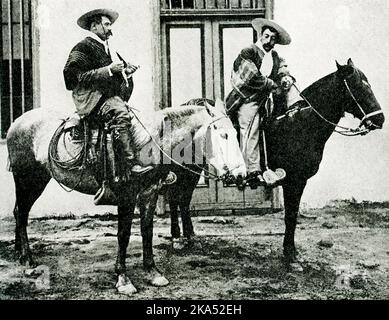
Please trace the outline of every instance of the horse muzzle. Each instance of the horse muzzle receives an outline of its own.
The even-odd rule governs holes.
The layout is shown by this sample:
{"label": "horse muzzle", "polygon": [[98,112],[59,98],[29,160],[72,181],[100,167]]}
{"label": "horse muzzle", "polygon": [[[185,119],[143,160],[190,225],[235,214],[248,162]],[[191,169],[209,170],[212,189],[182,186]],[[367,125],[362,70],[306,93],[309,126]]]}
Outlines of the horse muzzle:
{"label": "horse muzzle", "polygon": [[238,180],[239,181],[243,180],[247,175],[247,171],[245,166],[239,166],[235,168],[230,170],[229,170],[221,176],[221,180],[223,180],[226,185],[229,185],[236,184]]}
{"label": "horse muzzle", "polygon": [[382,110],[378,110],[367,115],[361,120],[360,128],[364,126],[367,130],[372,131],[378,129],[382,129],[385,121],[385,117]]}

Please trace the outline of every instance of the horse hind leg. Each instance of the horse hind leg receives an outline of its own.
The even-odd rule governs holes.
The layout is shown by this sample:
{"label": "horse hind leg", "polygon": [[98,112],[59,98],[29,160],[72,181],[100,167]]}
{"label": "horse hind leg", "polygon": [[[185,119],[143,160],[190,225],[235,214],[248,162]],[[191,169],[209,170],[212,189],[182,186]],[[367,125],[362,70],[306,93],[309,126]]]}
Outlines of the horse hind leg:
{"label": "horse hind leg", "polygon": [[33,261],[29,245],[27,229],[29,213],[33,205],[42,193],[50,180],[50,176],[42,170],[35,170],[28,173],[14,172],[13,175],[15,184],[16,200],[14,210],[14,216],[16,221],[15,234],[15,249],[20,255],[20,263],[24,265],[33,265]]}
{"label": "horse hind leg", "polygon": [[193,225],[190,212],[190,199],[189,202],[186,201],[180,204],[180,209],[182,222],[183,228],[183,234],[185,238],[190,239],[195,236],[194,228]]}
{"label": "horse hind leg", "polygon": [[[181,231],[179,223],[178,211],[179,205],[179,201],[175,200],[170,200],[169,203],[170,210],[171,226],[172,246],[173,250],[181,250],[185,248],[185,244],[182,238],[181,237]],[[182,218],[182,213],[181,216]]]}
{"label": "horse hind leg", "polygon": [[[306,181],[301,181],[298,183],[291,183],[284,186],[285,217],[285,233],[283,246],[284,248],[284,257],[287,264],[292,265],[299,263],[297,257],[297,251],[295,245],[295,234],[298,214],[299,210],[300,202],[306,183]],[[297,270],[301,268],[296,266]]]}

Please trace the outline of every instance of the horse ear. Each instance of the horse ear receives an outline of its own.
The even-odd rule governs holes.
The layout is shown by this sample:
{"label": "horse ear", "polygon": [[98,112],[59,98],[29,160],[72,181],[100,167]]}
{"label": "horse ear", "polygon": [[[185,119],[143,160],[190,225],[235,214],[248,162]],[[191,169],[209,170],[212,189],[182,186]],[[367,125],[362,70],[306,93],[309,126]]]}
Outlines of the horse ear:
{"label": "horse ear", "polygon": [[221,109],[220,110],[225,112],[226,110],[225,105],[221,99],[219,98],[217,98],[215,102],[215,106],[217,109]]}
{"label": "horse ear", "polygon": [[212,117],[214,117],[214,113],[212,111],[212,107],[213,109],[212,105],[210,105],[206,100],[204,106],[206,109],[208,114]]}
{"label": "horse ear", "polygon": [[338,70],[340,70],[342,66],[339,64],[337,60],[336,61],[336,65]]}
{"label": "horse ear", "polygon": [[347,63],[348,65],[349,66],[354,67],[354,64],[351,58],[349,58]]}

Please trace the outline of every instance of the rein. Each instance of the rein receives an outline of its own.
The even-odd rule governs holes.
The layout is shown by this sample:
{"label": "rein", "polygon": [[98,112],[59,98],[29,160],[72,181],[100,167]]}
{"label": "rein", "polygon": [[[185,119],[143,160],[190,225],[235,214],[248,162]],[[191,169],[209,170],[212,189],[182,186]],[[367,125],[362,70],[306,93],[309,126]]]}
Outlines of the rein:
{"label": "rein", "polygon": [[[130,111],[138,121],[149,136],[160,152],[164,154],[169,160],[183,169],[192,173],[198,176],[203,177],[207,179],[213,179],[217,181],[221,180],[220,179],[219,177],[211,172],[206,170],[202,168],[203,171],[204,171],[211,176],[207,176],[197,172],[184,165],[179,163],[179,162],[174,159],[163,150],[158,143],[154,138],[146,127],[141,121],[134,111],[132,109],[134,108],[130,107],[129,108]],[[211,122],[208,127],[210,126],[217,121],[218,121],[227,117],[228,116],[223,116]],[[200,166],[196,165],[199,168],[201,168]]]}
{"label": "rein", "polygon": [[[353,136],[364,135],[370,132],[370,128],[361,129],[364,121],[369,118],[375,115],[383,113],[381,109],[368,114],[366,114],[361,106],[350,89],[346,79],[343,79],[347,90],[351,97],[358,107],[364,116],[360,121],[360,125],[355,129],[347,127],[341,126],[327,119],[316,109],[312,105],[308,100],[302,93],[294,82],[293,85],[295,87],[299,94],[308,105],[308,109],[312,109],[322,120],[336,128],[342,129],[342,131],[334,129],[334,131],[339,134],[346,136]],[[371,125],[377,126],[371,123]]]}

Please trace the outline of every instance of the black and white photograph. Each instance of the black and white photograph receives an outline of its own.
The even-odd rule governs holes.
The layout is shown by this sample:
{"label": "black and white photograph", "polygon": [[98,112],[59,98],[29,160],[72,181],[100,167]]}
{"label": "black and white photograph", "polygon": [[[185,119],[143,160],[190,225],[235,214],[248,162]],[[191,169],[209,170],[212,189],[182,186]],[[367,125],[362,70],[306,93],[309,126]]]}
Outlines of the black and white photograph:
{"label": "black and white photograph", "polygon": [[[166,316],[243,314],[239,301],[300,300],[389,300],[389,127],[385,122],[389,108],[389,0],[1,0],[0,114],[0,300],[133,300],[150,302],[143,313],[151,319]],[[164,307],[155,301],[215,301],[212,307],[193,303],[193,308]]]}

